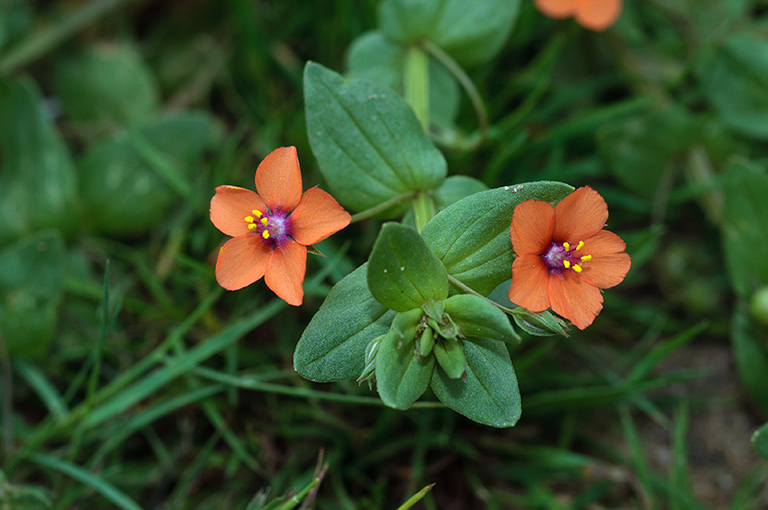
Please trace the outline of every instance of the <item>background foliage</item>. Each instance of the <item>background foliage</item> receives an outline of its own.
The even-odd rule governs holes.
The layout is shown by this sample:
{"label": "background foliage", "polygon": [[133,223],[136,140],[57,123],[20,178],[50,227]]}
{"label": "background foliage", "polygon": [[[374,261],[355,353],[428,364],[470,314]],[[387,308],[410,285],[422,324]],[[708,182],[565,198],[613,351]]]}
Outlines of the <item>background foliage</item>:
{"label": "background foliage", "polygon": [[[414,2],[360,0],[253,2],[248,0],[31,2],[8,0],[0,3],[0,367],[2,375],[0,502],[14,508],[262,508],[323,478],[312,498],[315,508],[395,508],[423,486],[437,484],[419,505],[429,508],[765,508],[768,504],[765,426],[768,403],[768,265],[768,145],[768,4],[763,0],[691,0],[627,2],[618,24],[601,35],[541,16],[530,2],[478,1],[476,17],[462,15],[459,1],[445,1],[444,19],[398,25],[398,9],[413,8]],[[291,370],[295,344],[332,286],[367,258],[382,222],[371,219],[352,226],[319,246],[327,258],[310,258],[304,307],[288,308],[260,284],[229,294],[217,287],[211,262],[223,237],[209,222],[207,207],[216,184],[251,185],[256,164],[276,146],[297,145],[306,185],[325,185],[308,138],[301,78],[307,60],[400,89],[404,47],[423,36],[448,53],[466,70],[478,92],[475,103],[441,61],[432,56],[432,137],[441,148],[451,173],[475,177],[491,188],[544,179],[591,185],[605,196],[611,211],[609,228],[625,237],[634,264],[624,285],[605,293],[605,309],[593,326],[566,339],[527,337],[510,349],[522,395],[523,414],[516,428],[488,429],[428,401],[404,413],[386,408],[368,387],[349,382],[314,385]],[[487,122],[475,112],[477,96],[486,104]],[[441,194],[466,188],[468,181],[453,181]],[[377,54],[389,68],[371,66]]]}

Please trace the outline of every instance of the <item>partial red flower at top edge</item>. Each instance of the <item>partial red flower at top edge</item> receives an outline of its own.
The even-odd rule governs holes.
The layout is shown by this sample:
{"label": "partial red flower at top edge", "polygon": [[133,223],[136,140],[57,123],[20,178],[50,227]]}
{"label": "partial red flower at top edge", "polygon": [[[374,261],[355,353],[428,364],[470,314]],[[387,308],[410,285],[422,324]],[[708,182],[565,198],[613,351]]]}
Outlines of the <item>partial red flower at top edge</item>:
{"label": "partial red flower at top edge", "polygon": [[531,199],[518,204],[514,211],[510,229],[511,242],[517,256],[512,265],[513,277],[508,296],[512,302],[533,312],[541,312],[551,307],[554,312],[568,319],[581,331],[591,324],[602,308],[603,300],[600,289],[610,288],[621,283],[632,265],[630,257],[625,251],[626,245],[618,235],[603,229],[608,216],[607,205],[602,196],[589,186],[578,188],[554,206],[547,202]]}
{"label": "partial red flower at top edge", "polygon": [[622,8],[622,0],[533,0],[539,11],[551,18],[561,19],[573,16],[579,24],[588,29],[595,31],[602,31],[613,25],[620,15]]}
{"label": "partial red flower at top edge", "polygon": [[296,147],[283,147],[274,150],[259,164],[255,176],[256,193],[250,190],[233,186],[218,186],[210,204],[210,219],[222,233],[234,237],[225,243],[219,251],[215,272],[218,283],[227,290],[237,290],[249,285],[264,277],[267,285],[276,295],[291,305],[298,306],[303,302],[303,283],[306,267],[307,248],[349,225],[351,217],[331,195],[317,188],[311,188],[302,194],[302,180]]}

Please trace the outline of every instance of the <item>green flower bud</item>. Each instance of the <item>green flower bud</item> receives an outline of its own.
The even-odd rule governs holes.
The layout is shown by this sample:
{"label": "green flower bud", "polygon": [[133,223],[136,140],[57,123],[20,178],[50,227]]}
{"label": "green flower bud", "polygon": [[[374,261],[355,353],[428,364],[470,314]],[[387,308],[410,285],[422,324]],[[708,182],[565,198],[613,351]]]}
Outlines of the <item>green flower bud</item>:
{"label": "green flower bud", "polygon": [[449,377],[453,379],[458,379],[465,373],[466,365],[466,361],[460,341],[455,338],[444,338],[435,344],[433,350],[437,361]]}
{"label": "green flower bud", "polygon": [[433,331],[431,328],[425,328],[422,333],[417,346],[417,350],[419,358],[424,358],[429,355],[430,355],[432,351],[435,344],[435,339]]}
{"label": "green flower bud", "polygon": [[390,331],[399,335],[399,345],[409,342],[415,338],[418,332],[424,312],[419,308],[418,308],[407,311],[398,313],[393,320]]}
{"label": "green flower bud", "polygon": [[512,316],[518,326],[529,334],[537,336],[549,336],[557,334],[568,337],[567,327],[564,321],[547,311],[539,313],[531,312],[521,307],[518,307],[512,311]]}

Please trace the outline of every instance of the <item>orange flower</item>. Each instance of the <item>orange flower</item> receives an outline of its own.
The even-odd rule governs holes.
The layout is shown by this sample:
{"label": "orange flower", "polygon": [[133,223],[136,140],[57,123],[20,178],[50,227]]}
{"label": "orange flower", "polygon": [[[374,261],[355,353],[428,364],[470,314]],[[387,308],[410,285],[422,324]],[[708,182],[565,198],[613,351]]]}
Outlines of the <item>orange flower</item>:
{"label": "orange flower", "polygon": [[307,248],[349,225],[351,217],[331,195],[317,188],[311,188],[302,194],[302,181],[296,147],[282,147],[271,152],[258,166],[255,176],[255,186],[258,193],[234,186],[218,186],[210,205],[210,219],[222,233],[234,237],[221,246],[216,265],[216,279],[226,290],[237,290],[255,282],[263,276],[268,287],[289,304],[299,306],[303,299],[303,283],[306,267]]}
{"label": "orange flower", "polygon": [[561,19],[574,16],[578,23],[584,27],[596,31],[602,31],[611,26],[619,17],[622,7],[622,0],[534,0],[538,10],[547,16],[557,19]]}
{"label": "orange flower", "polygon": [[556,313],[568,319],[581,331],[591,324],[602,308],[603,299],[600,289],[613,287],[623,281],[631,265],[631,258],[625,251],[626,245],[620,237],[602,228],[608,217],[606,201],[589,186],[579,188],[559,202],[554,208],[547,202],[532,199],[522,202],[515,208],[510,228],[512,246],[517,255],[512,266],[513,279],[508,296],[512,302],[533,312],[541,312],[551,307]]}

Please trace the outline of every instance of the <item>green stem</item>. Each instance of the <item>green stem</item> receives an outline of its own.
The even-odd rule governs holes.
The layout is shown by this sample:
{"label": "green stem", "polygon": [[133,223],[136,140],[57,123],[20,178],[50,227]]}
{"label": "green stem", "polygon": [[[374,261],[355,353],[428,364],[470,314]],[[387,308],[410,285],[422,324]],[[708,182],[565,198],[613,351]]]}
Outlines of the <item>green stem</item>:
{"label": "green stem", "polygon": [[98,18],[130,1],[128,0],[93,0],[71,13],[60,22],[35,33],[14,47],[0,59],[0,73],[8,74],[44,55],[60,43]]}
{"label": "green stem", "polygon": [[351,223],[353,223],[366,219],[386,210],[393,206],[398,204],[409,198],[414,197],[414,192],[410,191],[397,196],[390,199],[374,207],[351,216]]}
{"label": "green stem", "polygon": [[405,100],[410,106],[419,120],[425,132],[429,132],[429,60],[427,55],[420,46],[411,46],[407,51],[405,60],[404,73],[404,96]]}
{"label": "green stem", "polygon": [[442,49],[428,41],[424,41],[424,48],[428,54],[432,56],[437,60],[456,78],[469,97],[477,117],[482,139],[484,139],[487,135],[489,125],[487,112],[482,99],[475,85],[463,69],[446,53]]}
{"label": "green stem", "polygon": [[417,231],[420,233],[429,220],[435,215],[435,207],[434,200],[428,192],[420,191],[414,198],[412,205]]}

